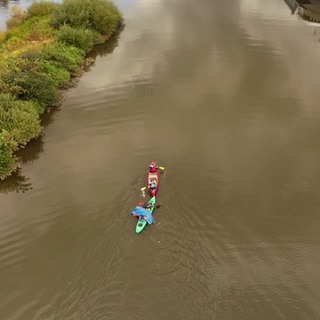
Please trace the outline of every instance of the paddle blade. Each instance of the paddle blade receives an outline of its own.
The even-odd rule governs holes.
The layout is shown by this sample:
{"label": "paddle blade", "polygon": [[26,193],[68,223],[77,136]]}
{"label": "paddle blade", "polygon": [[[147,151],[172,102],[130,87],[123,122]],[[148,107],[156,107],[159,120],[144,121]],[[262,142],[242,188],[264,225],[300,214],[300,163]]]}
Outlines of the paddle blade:
{"label": "paddle blade", "polygon": [[163,167],[159,166],[160,171],[161,170],[165,170],[165,167]]}
{"label": "paddle blade", "polygon": [[139,189],[142,191],[146,190],[146,187],[143,187]]}

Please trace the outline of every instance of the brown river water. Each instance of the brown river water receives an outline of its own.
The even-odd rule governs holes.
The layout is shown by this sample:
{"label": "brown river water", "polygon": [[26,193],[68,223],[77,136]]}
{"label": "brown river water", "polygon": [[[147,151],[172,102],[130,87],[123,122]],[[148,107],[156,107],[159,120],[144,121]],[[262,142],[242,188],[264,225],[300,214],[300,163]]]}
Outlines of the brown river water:
{"label": "brown river water", "polygon": [[[45,115],[43,135],[21,152],[24,162],[21,171],[0,184],[0,320],[105,320],[225,320],[320,320],[320,221],[319,214],[320,196],[320,99],[319,80],[320,30],[299,19],[283,0],[118,0],[117,4],[124,14],[126,25],[122,33],[94,51],[96,63],[75,88],[67,92],[61,109]],[[134,232],[136,219],[129,213],[138,202],[144,200],[139,189],[145,185],[147,165],[153,159],[167,169],[161,177],[155,223],[138,235]],[[0,20],[3,25],[9,9],[3,5],[0,9]],[[26,5],[32,1],[8,1]]]}

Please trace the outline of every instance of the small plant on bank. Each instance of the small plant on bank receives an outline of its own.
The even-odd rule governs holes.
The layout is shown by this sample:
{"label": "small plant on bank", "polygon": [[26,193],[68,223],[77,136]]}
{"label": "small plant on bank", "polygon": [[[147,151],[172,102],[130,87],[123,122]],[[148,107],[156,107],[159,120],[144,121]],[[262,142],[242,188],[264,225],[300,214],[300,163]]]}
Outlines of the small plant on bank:
{"label": "small plant on bank", "polygon": [[57,7],[59,4],[52,1],[40,1],[38,2],[33,2],[28,8],[27,12],[28,18],[36,16],[47,16],[51,14]]}
{"label": "small plant on bank", "polygon": [[15,58],[8,61],[6,70],[2,71],[0,80],[2,83],[2,92],[6,92],[11,94],[22,100],[28,100],[35,101],[40,108],[39,113],[43,113],[43,112],[47,106],[54,106],[58,104],[59,100],[59,96],[57,91],[57,87],[54,80],[44,72],[45,68],[44,61],[33,56],[30,60],[21,56],[16,58]]}
{"label": "small plant on bank", "polygon": [[13,154],[13,151],[9,146],[5,144],[4,140],[3,133],[0,133],[0,178],[1,180],[10,175],[13,171],[17,169],[18,165],[17,161],[17,157]]}
{"label": "small plant on bank", "polygon": [[73,46],[68,46],[67,44],[56,41],[52,42],[46,43],[42,46],[41,51],[42,56],[44,60],[51,61],[57,63],[61,67],[71,72],[75,72],[79,67],[79,66],[83,61],[85,54],[86,53],[82,50]]}
{"label": "small plant on bank", "polygon": [[103,35],[111,35],[123,21],[123,17],[113,2],[105,0],[65,0],[62,4],[55,9],[52,13],[50,22],[53,27],[57,29],[64,25],[68,25],[73,28],[80,29],[92,29]]}
{"label": "small plant on bank", "polygon": [[3,41],[4,42],[6,35],[6,33],[5,32],[0,30],[0,45]]}
{"label": "small plant on bank", "polygon": [[0,129],[1,133],[4,129],[8,133],[10,137],[12,142],[10,146],[14,152],[19,145],[24,145],[28,142],[33,138],[38,136],[42,129],[39,122],[39,117],[34,106],[33,106],[32,102],[27,101],[23,101],[15,99],[11,94],[0,94]]}
{"label": "small plant on bank", "polygon": [[6,25],[8,29],[18,26],[26,19],[27,15],[27,13],[21,8],[17,6],[12,6],[11,9],[11,18],[6,21]]}
{"label": "small plant on bank", "polygon": [[18,147],[24,145],[32,139],[36,137],[40,134],[42,128],[41,128],[38,115],[31,102],[17,100],[10,94],[0,94],[0,179],[4,178],[18,167],[17,157],[14,154]]}
{"label": "small plant on bank", "polygon": [[83,50],[86,53],[90,51],[94,45],[100,42],[101,42],[101,35],[96,31],[89,29],[84,29],[80,28],[80,29],[73,28],[67,25],[62,25],[64,26],[61,26],[57,33],[58,40],[65,43],[70,46],[71,45]]}

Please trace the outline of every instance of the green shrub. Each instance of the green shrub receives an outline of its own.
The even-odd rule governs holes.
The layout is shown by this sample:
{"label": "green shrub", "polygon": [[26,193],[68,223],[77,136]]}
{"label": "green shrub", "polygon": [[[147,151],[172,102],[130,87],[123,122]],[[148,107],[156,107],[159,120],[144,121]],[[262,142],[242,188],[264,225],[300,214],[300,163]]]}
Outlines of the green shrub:
{"label": "green shrub", "polygon": [[58,65],[57,63],[46,61],[44,65],[44,70],[47,75],[54,81],[57,87],[60,87],[64,85],[68,82],[70,81],[70,72]]}
{"label": "green shrub", "polygon": [[66,0],[52,12],[50,24],[58,30],[62,25],[67,25],[77,29],[93,29],[104,35],[108,35],[114,32],[119,24],[123,19],[117,7],[111,1],[103,0]]}
{"label": "green shrub", "polygon": [[39,135],[41,128],[39,118],[31,102],[27,102],[16,100],[11,94],[0,94],[0,179],[4,178],[17,168],[18,165],[17,160],[18,160],[14,153],[20,145],[24,145],[33,138]]}
{"label": "green shrub", "polygon": [[31,73],[25,73],[16,79],[18,85],[24,89],[24,92],[17,97],[21,98],[23,100],[34,100],[40,104],[41,108],[40,113],[43,113],[47,106],[56,106],[59,102],[59,96],[55,85],[54,80],[44,73],[33,72],[35,73],[29,72]]}
{"label": "green shrub", "polygon": [[51,15],[51,25],[57,29],[61,26],[65,24],[69,25],[74,28],[82,28],[86,29],[90,27],[90,10],[91,4],[95,0],[64,0],[64,2],[53,11]]}
{"label": "green shrub", "polygon": [[41,62],[38,69],[42,71],[54,81],[56,87],[63,85],[70,80],[70,72],[58,64],[57,62],[53,61],[46,61],[49,59],[45,59],[43,54],[42,51],[33,49],[29,49],[20,55],[20,58],[25,59],[32,61],[35,63]]}
{"label": "green shrub", "polygon": [[71,72],[72,72],[78,69],[80,64],[82,63],[85,52],[82,50],[73,46],[68,46],[65,44],[58,42],[50,42],[52,43],[45,44],[42,48],[41,52],[44,59],[50,61],[57,63],[60,66]]}
{"label": "green shrub", "polygon": [[6,37],[6,35],[4,31],[0,30],[0,43],[4,42],[4,41]]}
{"label": "green shrub", "polygon": [[24,89],[15,82],[15,80],[16,76],[11,68],[12,63],[6,63],[2,62],[0,66],[0,93],[9,93],[14,96],[16,97],[23,93]]}
{"label": "green shrub", "polygon": [[119,24],[123,19],[121,14],[117,8],[112,2],[103,0],[96,0],[91,13],[91,20],[93,28],[102,34],[109,35],[113,33],[117,28]]}
{"label": "green shrub", "polygon": [[29,40],[37,40],[50,37],[54,37],[55,33],[55,31],[49,24],[49,17],[38,16],[34,16],[30,18],[29,18],[23,22],[19,29],[20,29],[21,38]]}
{"label": "green shrub", "polygon": [[16,43],[17,45],[20,41],[20,39],[18,37],[14,36],[10,38],[7,42],[7,44],[8,48],[16,46]]}
{"label": "green shrub", "polygon": [[17,159],[14,155],[12,149],[2,141],[3,139],[2,135],[4,134],[0,133],[0,179],[2,179],[8,176],[17,166]]}
{"label": "green shrub", "polygon": [[43,39],[47,39],[51,37],[54,37],[55,33],[55,31],[49,24],[49,17],[35,16],[25,20],[19,27],[19,32],[17,36],[18,36],[20,40],[25,41],[23,40],[30,41],[38,41]]}
{"label": "green shrub", "polygon": [[32,61],[41,61],[42,59],[42,55],[40,51],[38,50],[33,49],[29,49],[29,50],[23,52],[20,56],[20,58]]}
{"label": "green shrub", "polygon": [[[18,145],[24,145],[33,138],[39,135],[41,129],[39,117],[34,107],[31,102],[16,100],[12,95],[8,94],[0,94],[0,131],[5,130],[8,134],[10,138],[10,146],[12,150],[16,150]],[[7,143],[8,145],[8,138]]]}
{"label": "green shrub", "polygon": [[24,100],[32,100],[36,102],[41,106],[40,113],[44,111],[47,106],[54,106],[58,104],[59,100],[59,95],[57,91],[57,87],[55,81],[48,76],[44,71],[45,67],[44,61],[39,59],[31,60],[25,58],[19,57],[8,61],[6,70],[1,72],[0,88],[2,88],[1,92],[7,92],[12,94],[18,98]]}
{"label": "green shrub", "polygon": [[63,25],[59,30],[57,33],[57,37],[59,41],[66,43],[68,45],[72,45],[77,47],[81,49],[86,53],[90,51],[94,45],[95,44],[100,41],[101,37],[99,33],[93,30],[87,29],[79,29],[73,28],[67,25]]}
{"label": "green shrub", "polygon": [[20,41],[31,41],[36,40],[34,41],[40,40],[46,38],[54,37],[55,33],[55,29],[49,25],[49,17],[35,16],[27,19],[21,24],[17,27],[12,28],[6,31],[4,36],[4,40],[9,40],[14,37]]}
{"label": "green shrub", "polygon": [[10,18],[6,21],[6,25],[7,29],[9,29],[19,26],[22,22],[20,18],[16,17],[12,17]]}
{"label": "green shrub", "polygon": [[13,141],[19,145],[24,145],[28,142],[33,138],[38,136],[41,130],[41,127],[39,123],[39,119],[37,113],[33,107],[28,107],[21,109],[18,107],[14,107],[7,111],[0,110],[0,127],[10,132]]}
{"label": "green shrub", "polygon": [[13,37],[15,37],[19,39],[20,34],[21,36],[21,30],[20,32],[19,28],[14,28],[7,30],[5,33],[5,38],[4,40],[6,41]]}
{"label": "green shrub", "polygon": [[38,2],[34,2],[29,6],[27,11],[28,17],[39,16],[43,16],[50,15],[53,11],[58,5],[57,3],[49,1],[42,1]]}
{"label": "green shrub", "polygon": [[33,100],[30,100],[30,104],[31,102],[33,107],[36,111],[36,112],[38,115],[43,113],[45,109],[44,106],[37,101]]}
{"label": "green shrub", "polygon": [[[19,106],[20,105],[18,104],[23,105],[26,103],[15,99],[15,97],[8,93],[0,93],[0,111],[2,112],[6,112],[15,107]],[[2,128],[0,126],[0,132]]]}

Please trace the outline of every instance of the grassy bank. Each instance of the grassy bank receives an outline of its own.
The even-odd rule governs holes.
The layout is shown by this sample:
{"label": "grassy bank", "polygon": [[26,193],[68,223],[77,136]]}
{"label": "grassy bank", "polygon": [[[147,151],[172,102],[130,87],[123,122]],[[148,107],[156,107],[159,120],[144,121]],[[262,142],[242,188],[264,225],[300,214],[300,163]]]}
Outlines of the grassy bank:
{"label": "grassy bank", "polygon": [[18,7],[12,7],[12,16],[7,22],[7,32],[0,31],[0,179],[5,179],[19,167],[19,160],[15,153],[20,148],[24,146],[32,139],[38,137],[42,130],[40,119],[41,114],[50,108],[59,105],[61,101],[61,91],[73,85],[74,81],[91,61],[86,56],[96,44],[104,42],[121,27],[123,20],[121,13],[112,2],[105,0],[64,0],[63,4],[45,1],[33,2],[26,11]]}

